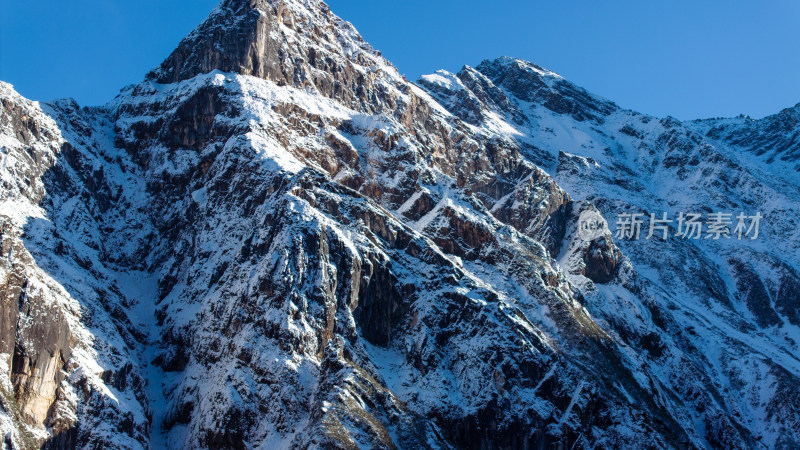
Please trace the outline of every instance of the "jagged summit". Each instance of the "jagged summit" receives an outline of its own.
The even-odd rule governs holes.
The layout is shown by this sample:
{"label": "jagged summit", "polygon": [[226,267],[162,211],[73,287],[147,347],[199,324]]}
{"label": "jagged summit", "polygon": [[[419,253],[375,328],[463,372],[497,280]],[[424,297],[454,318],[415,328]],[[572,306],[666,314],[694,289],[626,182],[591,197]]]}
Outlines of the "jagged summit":
{"label": "jagged summit", "polygon": [[556,80],[564,78],[560,75],[529,61],[509,56],[503,56],[495,59],[485,59],[478,66],[479,70],[488,72],[501,71],[523,70],[528,71],[532,71],[538,74],[543,78]]}
{"label": "jagged summit", "polygon": [[759,119],[743,116],[732,118],[722,118],[704,119],[687,122],[687,126],[695,129],[709,138],[742,149],[755,155],[775,168],[787,173],[783,175],[785,180],[791,180],[794,173],[800,173],[800,103],[792,107],[785,108],[779,112]]}
{"label": "jagged summit", "polygon": [[217,69],[222,71],[251,75],[276,81],[285,81],[286,77],[280,65],[288,31],[308,20],[321,20],[330,13],[323,2],[304,2],[312,7],[325,7],[315,12],[318,17],[312,18],[310,9],[301,7],[302,3],[293,1],[255,0],[223,0],[211,13],[208,18],[182,41],[176,49],[157,69],[147,76],[163,84],[187,79]]}
{"label": "jagged summit", "polygon": [[277,46],[269,36],[278,14],[277,8],[268,0],[225,0],[214,9],[206,20],[184,39],[172,54],[163,62],[159,68],[148,74],[148,78],[163,83],[170,83],[191,78],[199,74],[211,72],[216,69],[227,72],[233,72],[264,77],[277,74]]}
{"label": "jagged summit", "polygon": [[521,100],[542,104],[552,111],[561,114],[568,114],[581,121],[586,120],[592,120],[602,123],[604,117],[619,109],[616,104],[599,96],[595,95],[572,83],[555,73],[530,62],[510,57],[503,57],[493,60],[485,60],[475,68],[490,79],[493,83],[506,89]]}
{"label": "jagged summit", "polygon": [[367,43],[363,39],[352,25],[333,14],[325,2],[314,0],[224,0],[201,25],[182,41],[174,52],[155,70],[148,74],[147,79],[160,83],[172,83],[216,70],[267,79],[277,84],[303,88],[312,87],[327,97],[341,101],[351,106],[366,103],[366,93],[371,89],[376,73],[384,73],[394,80],[402,79],[395,68]]}
{"label": "jagged summit", "polygon": [[570,116],[580,121],[590,120],[597,123],[603,123],[606,117],[622,109],[613,102],[591,93],[558,75],[533,63],[521,59],[505,56],[495,59],[483,60],[477,67],[464,66],[458,74],[441,71],[420,77],[419,83],[434,93],[439,101],[451,104],[451,97],[456,97],[460,100],[455,106],[457,115],[466,122],[476,124],[481,116],[480,110],[483,104],[488,105],[497,111],[508,115],[513,122],[519,125],[527,124],[527,119],[520,109],[520,105],[510,100],[506,93],[523,102],[541,105],[553,112]]}

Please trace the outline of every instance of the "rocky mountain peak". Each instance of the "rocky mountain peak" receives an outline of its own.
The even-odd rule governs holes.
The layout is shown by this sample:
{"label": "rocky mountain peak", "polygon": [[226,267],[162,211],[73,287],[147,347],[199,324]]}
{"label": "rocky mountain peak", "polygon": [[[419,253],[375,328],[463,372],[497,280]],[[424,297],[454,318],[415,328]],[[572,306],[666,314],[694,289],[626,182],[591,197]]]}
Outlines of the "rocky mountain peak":
{"label": "rocky mountain peak", "polygon": [[493,60],[488,59],[481,62],[477,69],[489,76],[503,72],[522,71],[533,74],[537,74],[541,79],[560,80],[564,78],[556,73],[528,61],[508,56],[504,56]]}
{"label": "rocky mountain peak", "polygon": [[485,60],[475,68],[495,84],[507,90],[520,100],[543,105],[550,110],[559,114],[567,114],[580,121],[591,120],[603,124],[604,117],[619,109],[617,105],[610,101],[590,93],[584,89],[566,80],[556,73],[529,62],[507,56],[492,60]]}
{"label": "rocky mountain peak", "polygon": [[796,125],[800,119],[800,102],[792,107],[786,108],[778,114],[791,121],[793,118],[794,125]]}
{"label": "rocky mountain peak", "polygon": [[224,0],[201,25],[182,41],[176,49],[159,67],[148,74],[147,80],[159,83],[174,83],[217,70],[224,72],[258,77],[282,85],[315,89],[325,96],[341,101],[349,106],[363,106],[368,102],[363,98],[377,72],[386,73],[394,80],[402,79],[396,69],[368,44],[363,39],[351,24],[334,15],[323,1],[314,0]]}
{"label": "rocky mountain peak", "polygon": [[183,40],[173,53],[155,70],[148,75],[149,79],[162,83],[170,83],[191,78],[197,75],[215,70],[251,75],[276,81],[285,81],[286,75],[281,67],[283,47],[295,28],[306,20],[322,20],[330,11],[319,2],[307,2],[303,4],[293,1],[251,0],[224,0],[214,10],[205,21]]}
{"label": "rocky mountain peak", "polygon": [[800,123],[800,103],[792,107],[785,108],[779,112],[757,120],[747,116],[741,116],[734,118],[717,118],[698,120],[686,124],[709,138],[751,153],[761,158],[768,164],[773,165],[773,170],[780,166],[780,171],[786,171],[784,179],[790,182],[797,172],[800,172],[800,131],[798,127]]}

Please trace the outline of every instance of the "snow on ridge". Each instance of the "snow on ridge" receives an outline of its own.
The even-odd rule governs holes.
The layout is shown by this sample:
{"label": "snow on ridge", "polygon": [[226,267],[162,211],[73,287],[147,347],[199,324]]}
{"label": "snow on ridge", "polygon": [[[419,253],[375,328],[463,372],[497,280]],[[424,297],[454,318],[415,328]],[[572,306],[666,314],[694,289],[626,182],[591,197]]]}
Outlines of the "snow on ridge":
{"label": "snow on ridge", "polygon": [[503,56],[495,60],[504,67],[515,65],[518,67],[532,71],[545,78],[559,79],[561,80],[565,79],[560,75],[529,61],[509,56]]}
{"label": "snow on ridge", "polygon": [[422,75],[421,79],[433,85],[444,88],[451,92],[457,92],[465,89],[462,82],[457,76],[457,75],[445,70],[438,70],[432,74]]}
{"label": "snow on ridge", "polygon": [[3,81],[0,80],[0,95],[15,95],[19,96],[19,95],[14,88],[13,84]]}

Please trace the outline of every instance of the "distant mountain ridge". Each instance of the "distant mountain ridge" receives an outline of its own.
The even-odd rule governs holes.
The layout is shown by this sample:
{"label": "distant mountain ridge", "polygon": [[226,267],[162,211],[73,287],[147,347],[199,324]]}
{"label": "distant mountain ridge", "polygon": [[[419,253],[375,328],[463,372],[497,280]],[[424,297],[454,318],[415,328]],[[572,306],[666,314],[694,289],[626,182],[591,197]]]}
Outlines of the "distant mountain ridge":
{"label": "distant mountain ridge", "polygon": [[[81,108],[73,101],[31,102],[0,82],[0,434],[6,448],[797,448],[800,439],[800,261],[800,132],[798,106],[757,121],[744,117],[683,122],[629,111],[529,62],[503,56],[453,74],[442,70],[411,83],[320,0],[224,0],[160,66],[101,108]],[[762,214],[759,239],[681,239],[656,239],[620,240],[613,233],[622,213],[662,214],[675,218],[679,212]],[[597,217],[601,228],[589,236],[579,228],[585,216]]]}

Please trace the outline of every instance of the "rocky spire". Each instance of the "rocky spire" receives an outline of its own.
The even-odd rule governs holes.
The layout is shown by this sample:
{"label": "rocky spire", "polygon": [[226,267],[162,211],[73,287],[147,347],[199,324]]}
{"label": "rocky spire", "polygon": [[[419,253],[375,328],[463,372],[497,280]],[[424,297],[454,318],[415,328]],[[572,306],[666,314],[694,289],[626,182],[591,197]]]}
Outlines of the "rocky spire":
{"label": "rocky spire", "polygon": [[200,74],[218,70],[268,78],[279,78],[278,61],[279,56],[278,51],[280,44],[271,37],[271,32],[276,26],[280,15],[286,10],[267,0],[224,0],[199,27],[186,37],[160,67],[149,74],[147,78],[162,83],[170,83],[188,79]]}
{"label": "rocky spire", "polygon": [[305,88],[314,88],[324,95],[352,107],[369,108],[375,72],[381,72],[389,82],[401,80],[397,70],[366,42],[362,38],[351,24],[334,15],[322,0],[223,0],[204,22],[182,41],[174,52],[155,70],[148,74],[147,80],[162,83],[173,83],[216,70],[263,78],[279,84]]}
{"label": "rocky spire", "polygon": [[619,108],[616,104],[599,96],[595,95],[576,85],[566,80],[557,74],[527,61],[509,57],[502,57],[494,60],[485,60],[475,68],[495,84],[507,90],[521,100],[540,104],[559,114],[567,114],[580,121],[590,120],[601,124],[605,117]]}

